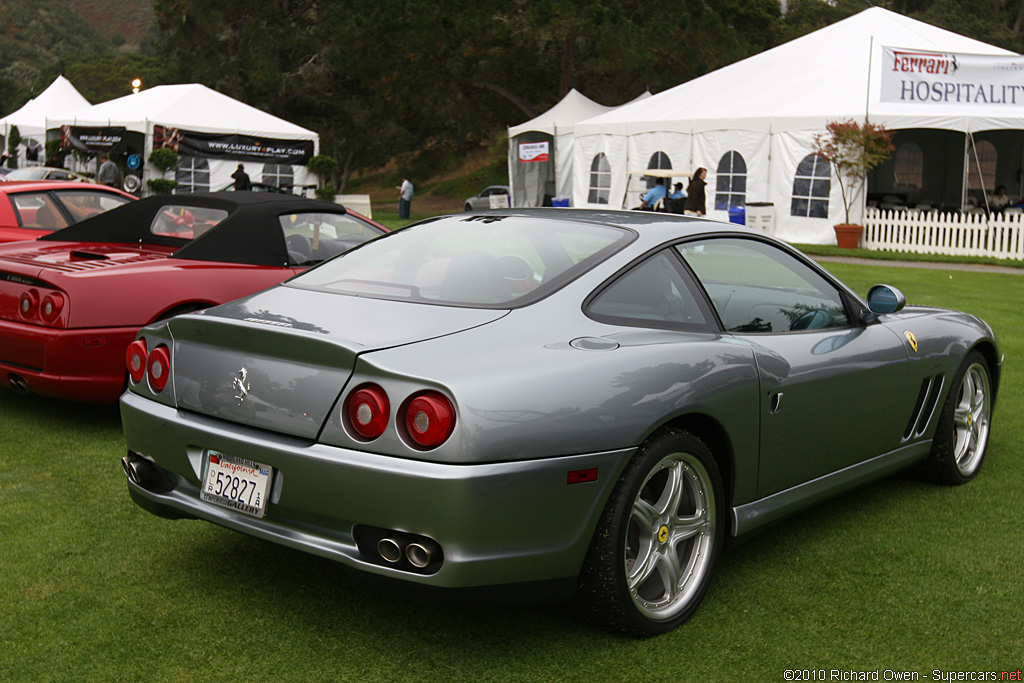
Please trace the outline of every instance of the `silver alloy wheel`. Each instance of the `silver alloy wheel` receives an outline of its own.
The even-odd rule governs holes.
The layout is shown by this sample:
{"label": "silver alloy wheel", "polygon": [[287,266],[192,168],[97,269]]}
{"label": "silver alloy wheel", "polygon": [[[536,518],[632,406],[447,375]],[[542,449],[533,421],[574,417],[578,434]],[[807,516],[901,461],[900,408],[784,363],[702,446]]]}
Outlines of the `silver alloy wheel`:
{"label": "silver alloy wheel", "polygon": [[954,410],[954,458],[958,471],[965,476],[970,476],[978,466],[985,451],[989,430],[991,410],[991,398],[989,377],[985,368],[980,363],[974,363],[968,367],[958,388],[958,398]]}
{"label": "silver alloy wheel", "polygon": [[701,462],[690,453],[674,453],[667,456],[651,469],[633,502],[625,542],[625,559],[628,591],[636,607],[645,617],[657,621],[669,620],[690,604],[711,564],[716,522],[714,492],[710,477]]}

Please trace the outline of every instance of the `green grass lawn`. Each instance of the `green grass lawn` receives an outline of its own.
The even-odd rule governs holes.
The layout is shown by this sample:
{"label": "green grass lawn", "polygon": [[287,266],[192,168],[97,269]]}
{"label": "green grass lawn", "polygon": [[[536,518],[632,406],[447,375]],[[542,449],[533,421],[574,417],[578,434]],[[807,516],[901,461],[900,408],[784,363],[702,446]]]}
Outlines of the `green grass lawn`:
{"label": "green grass lawn", "polygon": [[353,583],[327,561],[200,522],[160,520],[132,504],[118,462],[125,448],[116,411],[0,392],[0,681],[587,681],[783,681],[786,669],[907,670],[930,676],[933,671],[1017,671],[1024,663],[1024,615],[1022,417],[1024,381],[1021,376],[1023,276],[827,263],[827,267],[861,293],[881,281],[902,288],[910,302],[943,305],[977,313],[994,325],[1007,357],[988,455],[978,479],[962,488],[935,487],[900,475],[848,494],[777,525],[725,553],[704,605],[690,622],[668,635],[643,641],[614,636],[574,622],[561,606],[461,607],[421,603],[370,591]]}

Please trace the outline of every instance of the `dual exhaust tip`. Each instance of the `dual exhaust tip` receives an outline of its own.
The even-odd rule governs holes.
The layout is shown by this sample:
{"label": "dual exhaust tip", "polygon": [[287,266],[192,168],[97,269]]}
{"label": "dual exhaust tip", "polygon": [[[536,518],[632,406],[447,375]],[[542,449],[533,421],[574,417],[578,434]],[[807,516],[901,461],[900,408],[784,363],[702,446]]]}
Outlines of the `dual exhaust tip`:
{"label": "dual exhaust tip", "polygon": [[164,481],[163,475],[153,462],[135,453],[131,453],[122,458],[121,462],[124,473],[129,480],[143,488],[151,490],[162,488]]}
{"label": "dual exhaust tip", "polygon": [[433,549],[426,544],[418,542],[410,542],[403,546],[401,542],[393,538],[382,538],[377,545],[377,550],[383,560],[391,564],[396,564],[402,561],[403,557],[414,567],[418,569],[423,569],[429,566],[434,558]]}
{"label": "dual exhaust tip", "polygon": [[436,573],[444,562],[443,551],[439,543],[433,539],[424,535],[367,525],[358,524],[353,527],[353,535],[361,555],[365,561],[402,571],[428,575]]}

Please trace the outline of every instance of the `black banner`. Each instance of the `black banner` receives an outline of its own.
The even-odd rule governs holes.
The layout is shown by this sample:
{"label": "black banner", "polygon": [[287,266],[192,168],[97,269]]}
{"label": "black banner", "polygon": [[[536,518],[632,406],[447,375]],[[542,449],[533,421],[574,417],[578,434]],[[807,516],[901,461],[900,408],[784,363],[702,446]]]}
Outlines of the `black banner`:
{"label": "black banner", "polygon": [[313,155],[314,141],[290,140],[257,137],[240,134],[208,134],[155,125],[153,135],[153,149],[167,147],[184,156],[231,159],[245,161],[268,162],[305,165]]}
{"label": "black banner", "polygon": [[61,147],[65,148],[72,147],[83,152],[98,153],[124,153],[127,148],[126,127],[85,127],[65,125],[61,127]]}

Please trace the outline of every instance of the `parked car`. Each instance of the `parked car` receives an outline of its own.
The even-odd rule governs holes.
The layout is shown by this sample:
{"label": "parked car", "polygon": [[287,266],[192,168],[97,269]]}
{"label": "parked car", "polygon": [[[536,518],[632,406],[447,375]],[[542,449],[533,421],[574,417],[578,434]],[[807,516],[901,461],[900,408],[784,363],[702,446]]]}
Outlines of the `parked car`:
{"label": "parked car", "polygon": [[[491,209],[491,197],[502,195],[510,198],[511,192],[509,186],[503,185],[493,185],[486,188],[477,195],[466,200],[464,207],[465,211],[476,211]],[[507,208],[510,203],[505,203],[502,208]]]}
{"label": "parked car", "polygon": [[39,181],[0,183],[0,242],[30,240],[79,222],[85,219],[123,205],[136,199],[133,195],[101,185],[85,185],[81,183],[68,181]]}
{"label": "parked car", "polygon": [[11,170],[10,172],[6,174],[6,179],[10,181],[21,180],[29,181],[52,180],[83,182],[94,183],[92,178],[62,168],[39,166],[30,166]]}
{"label": "parked car", "polygon": [[248,193],[167,195],[139,200],[34,241],[0,245],[0,384],[46,396],[113,404],[125,387],[124,354],[141,326],[184,312],[219,304],[265,288],[386,232],[385,228],[337,204],[281,195]]}
{"label": "parked car", "polygon": [[833,495],[912,466],[944,485],[965,483],[978,474],[986,449],[1003,356],[988,324],[966,313],[910,305],[894,287],[877,285],[862,299],[815,263],[778,239],[739,226],[657,213],[538,209],[436,218],[388,235],[261,293],[144,328],[126,356],[131,385],[120,401],[129,454],[122,460],[132,500],[155,515],[199,519],[331,559],[352,570],[430,591],[505,598],[524,588],[547,598],[570,598],[584,617],[628,634],[651,635],[671,630],[698,609],[727,538],[743,536]]}
{"label": "parked car", "polygon": [[[258,182],[252,182],[250,191],[255,192],[265,192],[283,194],[293,194],[290,191],[271,184]],[[219,190],[222,192],[235,191],[235,183],[233,182]]]}

